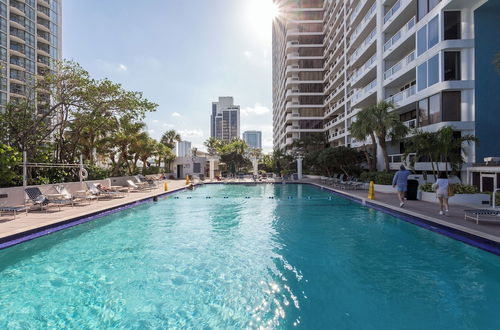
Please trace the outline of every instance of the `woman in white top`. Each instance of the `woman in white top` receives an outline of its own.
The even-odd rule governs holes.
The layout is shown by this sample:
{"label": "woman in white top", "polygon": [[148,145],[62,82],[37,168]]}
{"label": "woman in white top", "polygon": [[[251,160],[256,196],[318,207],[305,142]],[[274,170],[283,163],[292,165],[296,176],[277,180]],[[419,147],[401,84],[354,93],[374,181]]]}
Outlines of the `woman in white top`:
{"label": "woman in white top", "polygon": [[441,172],[436,182],[433,186],[434,186],[436,191],[437,197],[440,203],[440,210],[439,214],[441,215],[445,215],[449,210],[448,199],[448,193],[449,181],[445,172]]}

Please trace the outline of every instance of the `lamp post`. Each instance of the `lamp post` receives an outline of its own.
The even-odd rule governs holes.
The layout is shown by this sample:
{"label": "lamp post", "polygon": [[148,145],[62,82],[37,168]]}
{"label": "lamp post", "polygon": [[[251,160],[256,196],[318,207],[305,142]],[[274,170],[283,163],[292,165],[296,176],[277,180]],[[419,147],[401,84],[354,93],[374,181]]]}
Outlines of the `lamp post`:
{"label": "lamp post", "polygon": [[302,155],[298,155],[296,156],[297,166],[297,174],[298,180],[302,180],[303,176],[302,171],[302,167],[303,157]]}

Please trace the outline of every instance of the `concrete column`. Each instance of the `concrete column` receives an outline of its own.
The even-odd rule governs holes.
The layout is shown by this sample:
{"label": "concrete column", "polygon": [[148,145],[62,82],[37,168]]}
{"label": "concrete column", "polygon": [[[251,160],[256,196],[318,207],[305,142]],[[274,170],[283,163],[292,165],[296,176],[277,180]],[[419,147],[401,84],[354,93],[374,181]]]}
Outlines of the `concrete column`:
{"label": "concrete column", "polygon": [[[383,84],[384,77],[385,65],[383,58],[384,34],[383,28],[384,20],[384,9],[383,0],[376,0],[376,29],[377,33],[376,38],[376,42],[377,72],[377,102],[385,99]],[[382,151],[380,147],[377,147],[377,151],[376,160],[378,170],[384,170],[384,159]]]}
{"label": "concrete column", "polygon": [[213,159],[209,159],[209,174],[210,180],[214,180],[215,178],[214,172],[215,170],[215,160]]}
{"label": "concrete column", "polygon": [[253,157],[252,160],[253,170],[253,174],[254,176],[258,176],[258,159],[255,157]]}
{"label": "concrete column", "polygon": [[302,163],[303,159],[302,156],[298,156],[296,160],[297,160],[297,172],[298,178],[300,181],[303,177],[302,172]]}

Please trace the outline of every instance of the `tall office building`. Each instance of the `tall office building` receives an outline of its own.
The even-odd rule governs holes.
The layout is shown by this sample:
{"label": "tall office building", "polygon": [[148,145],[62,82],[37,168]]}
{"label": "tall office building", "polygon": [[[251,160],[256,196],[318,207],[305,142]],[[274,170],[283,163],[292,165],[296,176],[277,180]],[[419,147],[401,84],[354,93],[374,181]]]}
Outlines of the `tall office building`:
{"label": "tall office building", "polygon": [[223,140],[230,141],[240,137],[240,105],[234,105],[233,97],[219,97],[218,102],[212,102],[211,125],[211,136]]}
{"label": "tall office building", "polygon": [[175,151],[176,157],[185,157],[192,156],[193,153],[191,147],[191,142],[187,141],[176,141]]}
{"label": "tall office building", "polygon": [[[0,0],[0,56],[1,76],[0,91],[0,111],[4,109],[7,103],[22,99],[33,97],[35,92],[32,86],[36,75],[43,75],[47,70],[56,69],[53,60],[61,60],[61,0],[27,0],[23,1],[13,0]],[[48,94],[44,95],[43,91],[38,90],[37,100],[42,101],[46,98],[48,103]]]}
{"label": "tall office building", "polygon": [[249,147],[256,149],[262,149],[262,132],[260,131],[245,131],[243,134],[243,139]]}
{"label": "tall office building", "polygon": [[[293,141],[309,134],[325,134],[331,146],[347,146],[358,147],[362,144],[350,136],[349,128],[359,110],[382,100],[393,102],[402,122],[409,127],[418,127],[425,131],[435,131],[446,125],[453,127],[456,135],[474,134],[480,137],[482,143],[468,147],[467,162],[473,162],[487,156],[498,156],[500,151],[495,145],[493,136],[500,130],[500,120],[491,121],[492,116],[498,117],[499,92],[488,96],[488,84],[499,85],[500,77],[491,65],[495,54],[493,40],[500,40],[500,1],[480,0],[311,0],[295,1],[275,0],[283,14],[273,23],[273,141],[275,148],[288,148]],[[389,142],[389,152],[394,163],[400,161],[403,145]]]}

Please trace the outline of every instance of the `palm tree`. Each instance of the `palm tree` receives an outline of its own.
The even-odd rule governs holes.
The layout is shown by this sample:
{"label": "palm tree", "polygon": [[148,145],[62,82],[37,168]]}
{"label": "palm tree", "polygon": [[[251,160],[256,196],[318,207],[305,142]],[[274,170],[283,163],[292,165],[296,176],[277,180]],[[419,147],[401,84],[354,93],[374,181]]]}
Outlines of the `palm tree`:
{"label": "palm tree", "polygon": [[[356,116],[356,121],[351,124],[350,129],[350,133],[352,137],[359,141],[363,141],[363,152],[365,156],[370,171],[376,171],[376,165],[377,145],[374,132],[369,124],[375,121],[370,117],[374,114],[369,108],[365,108],[359,112]],[[366,144],[364,143],[369,136],[371,139],[371,153],[367,148]]]}
{"label": "palm tree", "polygon": [[226,143],[226,141],[213,137],[211,137],[205,141],[204,144],[207,148],[209,155],[213,156],[219,154],[222,149]]}
{"label": "palm tree", "polygon": [[437,152],[437,137],[435,132],[426,132],[419,130],[415,130],[414,135],[405,141],[405,152],[403,157],[406,159],[410,153],[415,153],[415,156],[411,163],[412,168],[415,162],[417,162],[422,159],[427,159],[431,164],[433,174],[435,179],[437,179],[437,173],[434,162],[439,158],[439,152]]}
{"label": "palm tree", "polygon": [[378,103],[362,110],[370,113],[366,117],[367,123],[376,137],[384,157],[385,167],[385,171],[389,173],[389,158],[387,150],[387,139],[391,139],[392,141],[404,138],[408,132],[408,128],[401,122],[398,114],[394,111],[395,107],[393,104],[385,101],[379,101]]}
{"label": "palm tree", "polygon": [[178,133],[174,130],[167,130],[162,136],[160,142],[171,149],[174,149],[175,147],[175,143],[176,141],[179,142],[181,141],[181,137],[179,133]]}

